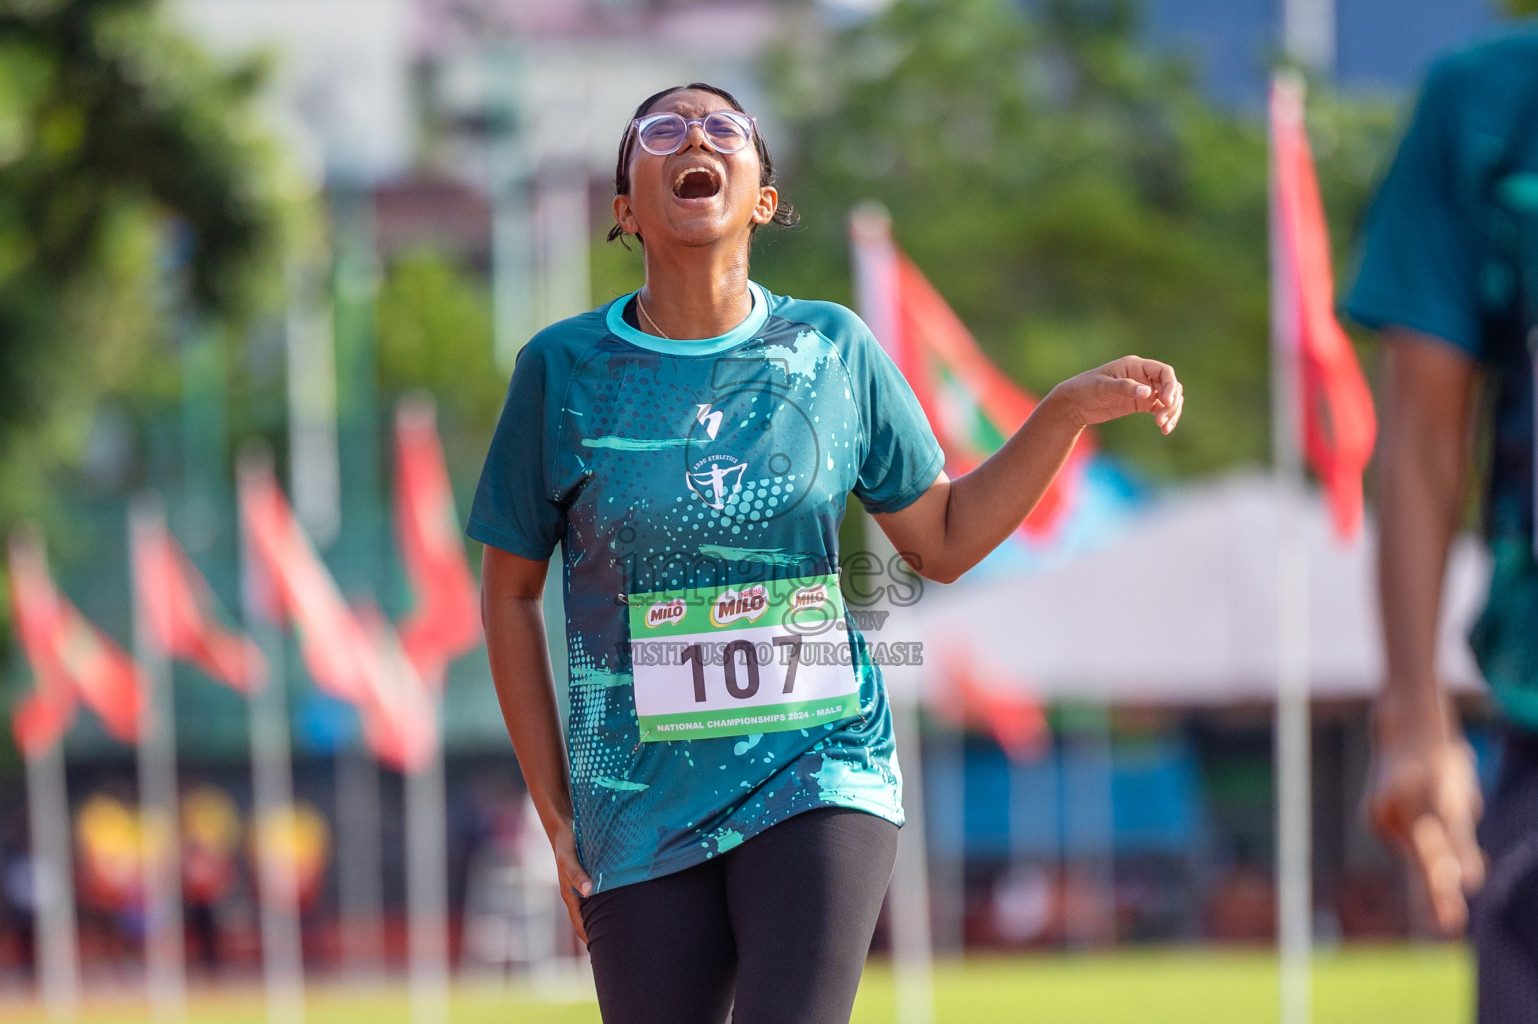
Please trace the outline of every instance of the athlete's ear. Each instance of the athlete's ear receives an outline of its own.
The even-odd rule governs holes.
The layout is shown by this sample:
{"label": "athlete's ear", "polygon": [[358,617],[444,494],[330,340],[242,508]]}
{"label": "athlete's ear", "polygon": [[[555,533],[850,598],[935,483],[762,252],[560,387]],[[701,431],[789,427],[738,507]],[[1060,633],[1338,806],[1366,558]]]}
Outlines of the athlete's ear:
{"label": "athlete's ear", "polygon": [[778,205],[778,194],[777,189],[770,185],[760,186],[759,195],[751,219],[756,225],[767,225],[772,221]]}
{"label": "athlete's ear", "polygon": [[633,235],[639,234],[639,228],[628,194],[615,195],[613,202],[613,209],[616,221],[625,233]]}

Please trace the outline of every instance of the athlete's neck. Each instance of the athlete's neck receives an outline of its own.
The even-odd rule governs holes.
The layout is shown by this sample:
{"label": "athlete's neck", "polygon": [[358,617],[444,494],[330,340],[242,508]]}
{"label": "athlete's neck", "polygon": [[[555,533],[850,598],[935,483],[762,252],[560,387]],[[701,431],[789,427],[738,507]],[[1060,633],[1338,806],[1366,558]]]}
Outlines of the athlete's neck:
{"label": "athlete's neck", "polygon": [[640,295],[647,316],[639,317],[642,330],[653,334],[653,325],[668,338],[675,340],[707,339],[726,334],[743,322],[752,312],[753,299],[748,287],[748,263],[746,247],[725,258],[711,246],[662,252],[646,249],[646,283]]}

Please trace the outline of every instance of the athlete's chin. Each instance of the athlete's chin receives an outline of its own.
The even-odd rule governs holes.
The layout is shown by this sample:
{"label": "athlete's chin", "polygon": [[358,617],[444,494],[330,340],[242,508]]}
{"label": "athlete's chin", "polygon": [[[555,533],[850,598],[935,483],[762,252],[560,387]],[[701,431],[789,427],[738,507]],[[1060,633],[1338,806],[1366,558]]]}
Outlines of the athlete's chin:
{"label": "athlete's chin", "polygon": [[667,240],[676,245],[693,248],[725,244],[740,244],[751,234],[746,224],[748,217],[738,218],[728,216],[723,212],[712,212],[696,216],[670,220],[667,230],[662,233]]}

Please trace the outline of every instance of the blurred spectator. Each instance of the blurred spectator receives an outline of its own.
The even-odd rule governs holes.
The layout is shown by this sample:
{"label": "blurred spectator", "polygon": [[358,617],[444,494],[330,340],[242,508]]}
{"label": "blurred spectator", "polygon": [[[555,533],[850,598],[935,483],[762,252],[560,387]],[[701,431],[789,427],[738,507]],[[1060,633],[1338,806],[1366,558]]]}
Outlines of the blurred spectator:
{"label": "blurred spectator", "polygon": [[991,910],[993,928],[999,939],[1011,946],[1023,945],[1042,939],[1059,920],[1059,902],[1053,875],[1043,868],[1032,866],[1022,866],[1001,874],[992,887]]}
{"label": "blurred spectator", "polygon": [[1344,873],[1339,880],[1336,904],[1342,936],[1348,939],[1386,940],[1399,938],[1406,934],[1408,925],[1405,904],[1396,878],[1384,871],[1353,871]]}
{"label": "blurred spectator", "polygon": [[36,968],[35,945],[35,919],[36,903],[33,873],[33,863],[28,844],[19,851],[8,855],[4,864],[3,889],[8,911],[8,917],[18,952],[19,966],[30,975]]}
{"label": "blurred spectator", "polygon": [[1221,877],[1211,889],[1206,910],[1206,933],[1219,942],[1264,943],[1272,941],[1276,933],[1276,909],[1275,890],[1271,873],[1258,867],[1239,865],[1233,867]]}
{"label": "blurred spectator", "polygon": [[199,960],[208,969],[217,969],[222,961],[218,910],[236,882],[236,853],[240,845],[242,829],[239,813],[233,801],[223,790],[203,784],[192,789],[181,800],[182,873],[186,922]]}
{"label": "blurred spectator", "polygon": [[251,831],[249,853],[258,890],[262,879],[257,866],[262,855],[274,856],[293,883],[295,904],[302,913],[313,909],[319,895],[330,853],[330,833],[326,820],[314,806],[301,801],[290,807],[277,810],[254,821]]}
{"label": "blurred spectator", "polygon": [[141,846],[141,830],[136,812],[116,797],[99,791],[88,798],[77,810],[75,821],[78,891],[86,931],[94,932],[107,956],[123,966],[136,957],[135,948],[143,936]]}

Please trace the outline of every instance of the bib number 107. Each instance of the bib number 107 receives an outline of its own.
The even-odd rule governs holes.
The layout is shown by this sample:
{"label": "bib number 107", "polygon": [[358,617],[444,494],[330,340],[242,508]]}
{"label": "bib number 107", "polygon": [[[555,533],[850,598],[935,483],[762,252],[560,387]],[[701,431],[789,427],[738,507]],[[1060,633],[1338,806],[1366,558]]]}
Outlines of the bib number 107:
{"label": "bib number 107", "polygon": [[[722,650],[722,661],[726,691],[734,698],[747,701],[758,693],[760,685],[760,664],[758,646],[745,639],[738,639],[725,644]],[[770,638],[773,648],[787,648],[789,652],[781,656],[786,666],[786,674],[781,694],[792,694],[800,661],[803,639],[800,635],[781,635]],[[705,674],[706,655],[703,645],[697,642],[684,647],[679,662],[689,664],[692,672],[694,699],[698,704],[708,701]]]}

